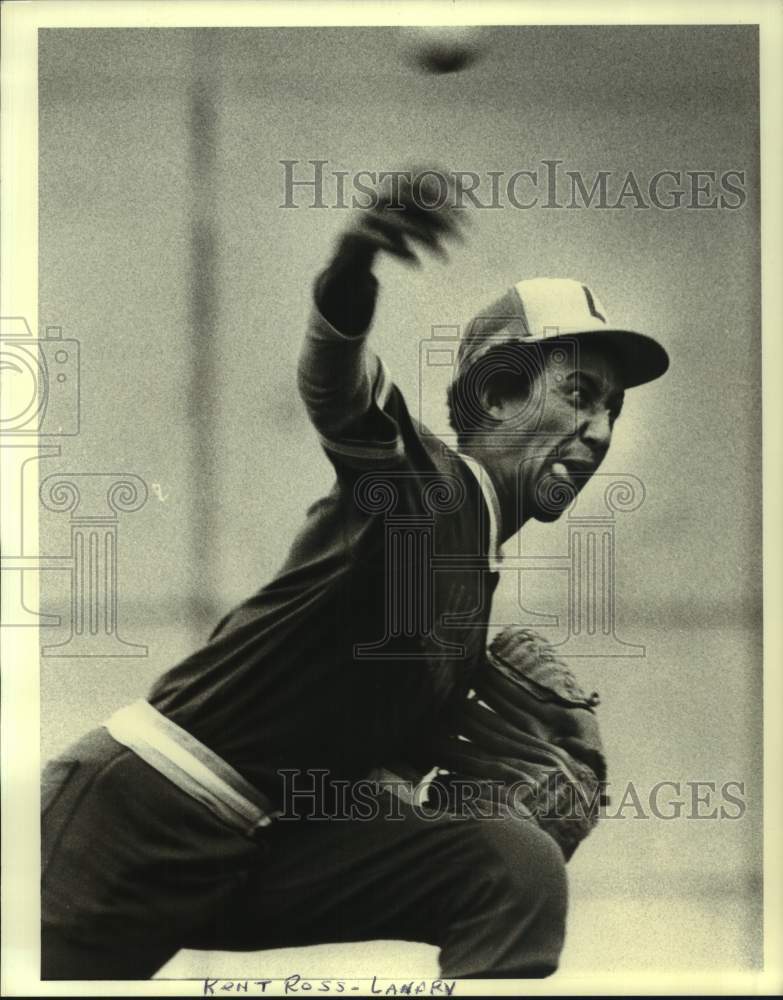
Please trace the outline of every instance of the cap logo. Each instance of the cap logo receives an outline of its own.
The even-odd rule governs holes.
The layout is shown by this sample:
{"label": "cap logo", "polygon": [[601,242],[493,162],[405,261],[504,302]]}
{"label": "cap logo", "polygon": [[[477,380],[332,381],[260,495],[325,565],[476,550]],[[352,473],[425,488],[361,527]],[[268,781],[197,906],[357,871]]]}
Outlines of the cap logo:
{"label": "cap logo", "polygon": [[638,332],[614,328],[601,301],[588,285],[576,280],[553,278],[522,279],[510,288],[497,300],[474,317],[460,341],[458,357],[459,373],[463,373],[496,346],[599,335],[604,346],[610,345],[620,360],[627,389],[659,377],[668,369],[669,359],[665,349],[653,338]]}
{"label": "cap logo", "polygon": [[607,323],[606,319],[596,308],[592,293],[586,285],[582,285],[587,301],[590,314],[604,323]]}

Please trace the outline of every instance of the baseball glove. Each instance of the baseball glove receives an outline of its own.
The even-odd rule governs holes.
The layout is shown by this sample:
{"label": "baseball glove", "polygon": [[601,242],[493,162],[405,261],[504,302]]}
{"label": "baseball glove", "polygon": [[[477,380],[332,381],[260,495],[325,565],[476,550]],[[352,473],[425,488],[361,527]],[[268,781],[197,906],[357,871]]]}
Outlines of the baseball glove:
{"label": "baseball glove", "polygon": [[536,820],[559,844],[567,860],[597,823],[599,806],[605,804],[606,767],[594,709],[599,700],[597,694],[585,695],[567,665],[558,658],[552,646],[540,635],[515,625],[499,632],[488,649],[486,662],[474,680],[474,689],[458,708],[450,735],[438,741],[438,766],[447,769],[447,777],[440,779],[448,792],[450,808],[458,810],[460,796],[471,787],[470,798],[489,801]]}

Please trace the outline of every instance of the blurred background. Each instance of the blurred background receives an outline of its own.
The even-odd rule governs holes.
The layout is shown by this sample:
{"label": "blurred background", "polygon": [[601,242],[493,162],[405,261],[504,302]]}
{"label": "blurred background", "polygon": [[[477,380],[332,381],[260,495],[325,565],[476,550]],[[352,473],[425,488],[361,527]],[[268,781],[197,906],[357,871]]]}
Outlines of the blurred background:
{"label": "blurred background", "polygon": [[[643,804],[603,823],[570,864],[572,900],[564,972],[749,969],[761,963],[761,674],[760,387],[757,34],[753,27],[493,27],[479,30],[480,58],[461,72],[433,76],[411,66],[412,35],[394,28],[42,30],[39,34],[40,128],[40,323],[80,342],[79,433],[58,439],[62,452],[39,461],[39,475],[136,475],[147,485],[146,504],[115,519],[118,644],[66,648],[72,628],[72,564],[42,573],[41,606],[62,622],[42,629],[42,756],[47,759],[123,703],[144,695],[154,677],[202,642],[225,610],[264,583],[280,565],[306,508],[331,484],[331,468],[316,443],[295,390],[295,361],[310,306],[311,287],[349,213],[336,206],[335,171],[389,170],[420,162],[480,174],[542,169],[545,158],[582,173],[589,188],[597,171],[612,171],[611,204],[629,170],[645,185],[660,170],[744,170],[746,199],[739,209],[657,208],[544,208],[545,184],[534,209],[473,210],[468,241],[446,265],[430,261],[418,272],[384,261],[373,342],[410,402],[438,429],[445,416],[442,375],[419,362],[433,326],[458,326],[516,280],[543,275],[576,277],[594,288],[614,322],[654,334],[668,347],[673,365],[663,380],[630,393],[603,471],[640,479],[645,500],[615,525],[616,634],[632,655],[578,656],[571,661],[584,685],[598,687],[615,803],[632,780]],[[349,975],[435,975],[435,950],[399,942],[246,955],[180,953],[161,973],[168,976]],[[513,566],[503,574],[492,621],[528,620],[561,639],[568,582],[559,571],[518,572]],[[694,819],[688,782],[715,782],[714,808],[724,782],[742,782],[743,815],[735,819]],[[554,525],[530,525],[521,538],[523,554],[562,561],[569,544],[566,518]],[[41,552],[68,557],[75,515],[44,508],[41,514]],[[295,161],[296,179],[314,179],[312,160],[325,161],[325,208],[312,208],[312,188],[297,188],[287,209],[283,160]],[[681,783],[682,817],[652,817],[647,794],[661,780]]]}

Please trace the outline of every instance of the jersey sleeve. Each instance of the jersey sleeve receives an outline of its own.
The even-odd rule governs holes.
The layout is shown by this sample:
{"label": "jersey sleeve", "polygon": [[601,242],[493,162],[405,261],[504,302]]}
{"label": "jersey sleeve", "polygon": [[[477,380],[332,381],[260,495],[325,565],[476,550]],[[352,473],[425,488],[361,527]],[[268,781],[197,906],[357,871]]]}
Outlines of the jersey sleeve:
{"label": "jersey sleeve", "polygon": [[405,453],[400,430],[389,405],[390,399],[398,394],[383,363],[368,346],[366,332],[354,335],[343,333],[321,313],[315,299],[298,365],[298,387],[310,419],[327,454],[337,468],[370,469],[396,463]]}

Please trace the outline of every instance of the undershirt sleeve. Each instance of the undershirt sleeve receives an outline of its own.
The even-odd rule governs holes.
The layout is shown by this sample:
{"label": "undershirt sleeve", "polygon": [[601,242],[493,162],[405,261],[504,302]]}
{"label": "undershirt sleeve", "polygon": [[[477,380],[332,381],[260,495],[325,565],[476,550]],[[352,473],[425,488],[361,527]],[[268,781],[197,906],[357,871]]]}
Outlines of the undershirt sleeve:
{"label": "undershirt sleeve", "polygon": [[[341,314],[334,294],[328,297],[330,274],[327,270],[316,281],[314,303],[298,364],[298,387],[312,423],[328,455],[335,465],[346,464],[355,469],[365,467],[373,468],[401,457],[404,450],[396,420],[384,409],[394,385],[383,364],[367,343],[368,330],[377,291],[377,280],[369,272],[361,278],[369,283],[359,296],[353,295]],[[346,328],[352,328],[352,332],[345,332],[336,325],[339,321]],[[356,302],[363,300],[363,308],[356,309]]]}

